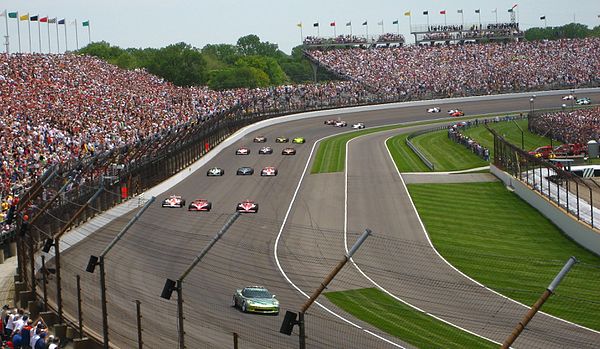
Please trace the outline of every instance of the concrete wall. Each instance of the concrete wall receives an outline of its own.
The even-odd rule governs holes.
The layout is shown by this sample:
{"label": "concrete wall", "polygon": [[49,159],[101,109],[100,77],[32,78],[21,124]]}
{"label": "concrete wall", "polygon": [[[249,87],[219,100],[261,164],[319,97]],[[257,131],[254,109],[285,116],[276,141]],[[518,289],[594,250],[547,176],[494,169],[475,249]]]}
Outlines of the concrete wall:
{"label": "concrete wall", "polygon": [[598,255],[600,255],[600,231],[585,223],[581,222],[554,203],[548,200],[539,193],[530,189],[527,185],[503,171],[492,165],[490,168],[491,173],[497,177],[507,185],[513,187],[516,194],[538,210],[549,219],[567,235],[579,244]]}

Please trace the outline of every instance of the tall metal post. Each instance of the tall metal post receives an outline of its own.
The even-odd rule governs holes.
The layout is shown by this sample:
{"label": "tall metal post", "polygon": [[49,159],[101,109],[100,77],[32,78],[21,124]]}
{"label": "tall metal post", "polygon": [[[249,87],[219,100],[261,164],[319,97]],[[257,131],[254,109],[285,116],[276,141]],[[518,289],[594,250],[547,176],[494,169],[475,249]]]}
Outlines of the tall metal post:
{"label": "tall metal post", "polygon": [[108,319],[107,312],[106,287],[105,274],[104,257],[102,254],[99,258],[100,277],[101,305],[102,312],[103,334],[103,349],[109,349]]}
{"label": "tall metal post", "polygon": [[47,272],[45,262],[45,256],[43,255],[41,256],[42,266],[42,273],[43,291],[43,295],[44,311],[48,311],[48,307],[47,286]]}
{"label": "tall metal post", "polygon": [[142,349],[143,347],[142,332],[141,317],[142,319],[141,310],[141,302],[138,300],[136,300],[136,313],[137,325],[138,345],[138,349]]}
{"label": "tall metal post", "polygon": [[298,313],[299,317],[298,321],[299,329],[299,348],[302,349],[306,349],[306,335],[305,331],[304,312],[302,311]]}
{"label": "tall metal post", "polygon": [[76,275],[77,289],[77,293],[78,313],[78,326],[79,338],[82,339],[83,337],[83,319],[82,304],[81,291],[80,278],[80,274]]}
{"label": "tall metal post", "polygon": [[183,282],[180,278],[177,282],[177,305],[178,327],[178,337],[179,349],[185,349],[184,336],[185,338],[184,326],[183,303],[183,288],[182,286]]}
{"label": "tall metal post", "polygon": [[514,342],[530,321],[539,310],[545,302],[554,292],[554,291],[558,285],[577,261],[575,257],[570,257],[561,270],[557,275],[538,300],[526,314],[523,319],[519,322],[517,326],[502,345],[501,348],[504,349],[508,349]]}
{"label": "tall metal post", "polygon": [[36,290],[35,269],[35,256],[34,239],[32,234],[29,234],[29,239],[30,243],[29,250],[30,258],[31,280],[31,289],[33,294],[35,295],[36,294]]}
{"label": "tall metal post", "polygon": [[62,301],[61,278],[61,273],[60,252],[60,248],[59,244],[60,238],[56,238],[54,241],[55,260],[56,270],[56,293],[57,303],[58,323],[63,323],[63,313]]}

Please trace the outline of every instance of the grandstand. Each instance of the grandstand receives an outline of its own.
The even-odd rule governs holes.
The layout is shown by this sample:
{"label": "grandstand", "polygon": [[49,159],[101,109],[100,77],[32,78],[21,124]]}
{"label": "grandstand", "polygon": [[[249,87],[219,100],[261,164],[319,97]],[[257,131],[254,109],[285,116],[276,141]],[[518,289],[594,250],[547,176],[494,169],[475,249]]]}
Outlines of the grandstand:
{"label": "grandstand", "polygon": [[524,32],[520,30],[518,23],[489,23],[485,24],[479,23],[475,24],[433,25],[428,26],[424,25],[416,25],[411,27],[411,33],[415,38],[415,43],[419,45],[427,44],[431,45],[442,44],[459,44],[489,42],[501,42],[520,41],[524,40]]}
{"label": "grandstand", "polygon": [[303,43],[305,49],[345,48],[351,48],[355,47],[362,48],[385,47],[399,47],[404,45],[405,41],[404,35],[392,33],[385,33],[380,35],[376,38],[372,36],[342,35],[334,37],[328,37],[308,36],[304,38]]}

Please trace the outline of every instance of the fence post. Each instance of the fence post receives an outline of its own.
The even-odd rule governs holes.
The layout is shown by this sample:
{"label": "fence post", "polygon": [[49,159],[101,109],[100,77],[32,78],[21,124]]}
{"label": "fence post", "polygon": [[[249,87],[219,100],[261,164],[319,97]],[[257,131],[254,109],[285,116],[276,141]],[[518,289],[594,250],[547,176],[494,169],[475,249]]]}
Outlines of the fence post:
{"label": "fence post", "polygon": [[79,338],[82,339],[83,337],[83,319],[82,306],[81,291],[80,278],[80,274],[76,275],[77,289],[77,294],[78,314],[78,326]]}
{"label": "fence post", "polygon": [[137,325],[138,345],[138,349],[143,349],[142,332],[142,328],[141,321],[142,317],[141,312],[141,302],[138,300],[136,300],[136,311]]}
{"label": "fence post", "polygon": [[45,256],[43,255],[41,256],[42,264],[42,275],[43,289],[43,293],[44,311],[48,311],[48,307],[47,288],[47,271],[45,263]]}

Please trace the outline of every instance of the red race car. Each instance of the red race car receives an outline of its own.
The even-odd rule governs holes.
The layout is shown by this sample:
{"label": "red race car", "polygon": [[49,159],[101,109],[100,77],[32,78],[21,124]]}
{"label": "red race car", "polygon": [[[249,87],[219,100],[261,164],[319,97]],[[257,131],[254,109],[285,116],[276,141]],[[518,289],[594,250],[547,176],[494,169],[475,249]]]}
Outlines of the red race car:
{"label": "red race car", "polygon": [[245,200],[237,204],[236,209],[237,212],[246,213],[257,213],[258,211],[258,204],[253,201],[247,200]]}
{"label": "red race car", "polygon": [[207,200],[203,199],[198,199],[191,202],[188,207],[188,211],[210,211],[212,207],[212,203]]}
{"label": "red race car", "polygon": [[449,116],[453,117],[457,117],[464,116],[465,114],[462,110],[456,109],[452,109],[448,111]]}

